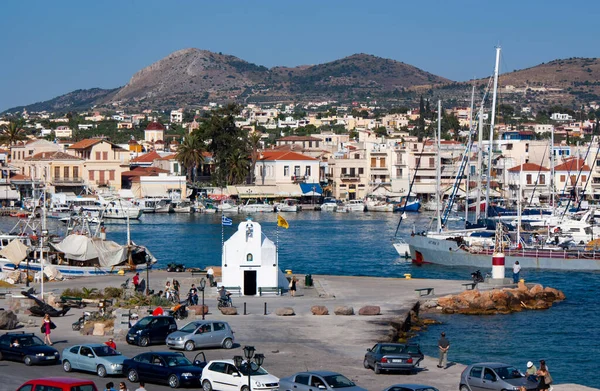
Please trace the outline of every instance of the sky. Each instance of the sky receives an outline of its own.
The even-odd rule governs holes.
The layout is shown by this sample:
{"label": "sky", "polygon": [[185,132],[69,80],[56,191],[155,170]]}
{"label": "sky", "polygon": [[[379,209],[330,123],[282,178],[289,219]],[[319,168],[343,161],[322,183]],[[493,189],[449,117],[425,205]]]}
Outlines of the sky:
{"label": "sky", "polygon": [[270,67],[278,65],[289,66],[323,63],[357,53],[366,53],[404,62],[458,82],[493,74],[495,46],[502,46],[501,72],[529,67],[558,58],[581,57],[599,57],[598,41],[600,0],[504,0],[500,1],[440,0],[418,1],[394,0],[366,1],[344,0],[212,0],[99,0],[91,1],[71,0],[49,1],[20,0],[3,2],[0,24],[0,112],[12,107],[46,100],[74,90],[97,87],[112,88],[125,85],[134,73],[177,50],[192,47],[230,54],[253,63]]}

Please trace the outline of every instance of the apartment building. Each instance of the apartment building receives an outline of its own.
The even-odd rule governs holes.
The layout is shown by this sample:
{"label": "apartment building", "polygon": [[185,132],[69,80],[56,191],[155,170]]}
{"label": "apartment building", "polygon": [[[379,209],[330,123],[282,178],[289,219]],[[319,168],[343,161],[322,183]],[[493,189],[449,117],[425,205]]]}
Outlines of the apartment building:
{"label": "apartment building", "polygon": [[11,158],[10,165],[15,168],[17,172],[25,176],[29,175],[28,166],[25,159],[33,156],[42,152],[62,152],[64,148],[59,144],[53,143],[43,139],[36,139],[23,142],[14,145],[10,148],[11,152]]}
{"label": "apartment building", "polygon": [[508,191],[505,191],[505,196],[510,199],[516,202],[519,198],[519,188],[521,192],[520,196],[523,203],[534,197],[538,198],[540,194],[550,194],[551,178],[550,170],[546,167],[533,163],[524,163],[517,166],[509,168],[507,177]]}
{"label": "apartment building", "polygon": [[319,183],[319,160],[309,156],[290,151],[282,151],[268,150],[261,153],[256,163],[255,170],[256,186],[279,185],[309,183]]}
{"label": "apartment building", "polygon": [[345,200],[362,199],[368,194],[369,188],[369,182],[367,152],[363,144],[348,145],[342,150],[333,154],[331,159],[328,160],[328,166],[329,170],[328,177],[333,196],[339,199]]}
{"label": "apartment building", "polygon": [[121,174],[129,169],[129,151],[105,139],[84,139],[74,144],[67,148],[68,153],[85,161],[82,170],[82,175],[88,186],[93,188],[98,187],[110,187],[120,191],[122,185]]}

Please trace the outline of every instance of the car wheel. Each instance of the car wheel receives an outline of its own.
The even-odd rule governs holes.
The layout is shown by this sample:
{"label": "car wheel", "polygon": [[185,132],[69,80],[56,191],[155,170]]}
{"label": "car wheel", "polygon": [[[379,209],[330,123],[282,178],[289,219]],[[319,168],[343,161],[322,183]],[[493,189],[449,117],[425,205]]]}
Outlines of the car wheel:
{"label": "car wheel", "polygon": [[204,380],[202,383],[202,385],[203,391],[212,391],[213,389],[211,384],[209,380]]}
{"label": "car wheel", "polygon": [[374,373],[376,374],[380,374],[381,372],[381,368],[379,364],[378,366],[377,362],[374,367]]}
{"label": "car wheel", "polygon": [[170,387],[173,388],[178,388],[180,384],[178,377],[175,375],[173,374],[169,376],[168,381]]}
{"label": "car wheel", "polygon": [[63,368],[65,372],[71,372],[72,368],[72,367],[69,361],[68,360],[64,360],[63,363]]}
{"label": "car wheel", "polygon": [[3,356],[1,351],[0,353],[0,361],[4,360],[3,359]]}
{"label": "car wheel", "polygon": [[184,349],[187,351],[193,351],[195,349],[195,345],[193,341],[187,341],[184,346]]}
{"label": "car wheel", "polygon": [[241,387],[241,391],[249,391],[249,389],[247,385],[245,385]]}
{"label": "car wheel", "polygon": [[25,356],[24,359],[24,364],[28,366],[32,365],[32,358],[29,356]]}
{"label": "car wheel", "polygon": [[147,347],[149,343],[149,339],[146,337],[141,337],[139,341],[139,345],[142,347]]}
{"label": "car wheel", "polygon": [[227,338],[223,343],[223,348],[227,349],[231,349],[233,346],[233,342],[231,338]]}
{"label": "car wheel", "polygon": [[130,369],[128,373],[127,377],[130,382],[138,382],[139,379],[137,371],[133,369]]}
{"label": "car wheel", "polygon": [[106,369],[104,365],[99,365],[97,368],[97,375],[100,377],[106,377],[107,373]]}
{"label": "car wheel", "polygon": [[370,366],[367,359],[365,358],[363,363],[364,367],[364,368],[369,369],[370,369]]}
{"label": "car wheel", "polygon": [[470,391],[468,387],[465,385],[461,385],[460,387],[460,391]]}

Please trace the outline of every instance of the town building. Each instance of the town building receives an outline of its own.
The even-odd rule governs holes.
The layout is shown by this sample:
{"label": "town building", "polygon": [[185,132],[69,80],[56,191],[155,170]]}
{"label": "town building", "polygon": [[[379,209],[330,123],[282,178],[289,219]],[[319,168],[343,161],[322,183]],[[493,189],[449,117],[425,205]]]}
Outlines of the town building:
{"label": "town building", "polygon": [[111,142],[105,139],[95,138],[82,140],[74,144],[67,148],[67,152],[85,161],[82,170],[82,176],[88,186],[92,188],[103,187],[110,187],[117,191],[121,189],[121,174],[129,169],[129,160],[130,152]]}

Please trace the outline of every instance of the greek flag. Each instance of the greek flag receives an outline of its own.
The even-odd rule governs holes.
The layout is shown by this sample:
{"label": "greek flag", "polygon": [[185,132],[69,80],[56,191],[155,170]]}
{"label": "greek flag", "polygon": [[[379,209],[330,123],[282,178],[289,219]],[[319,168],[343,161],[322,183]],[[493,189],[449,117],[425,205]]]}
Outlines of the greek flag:
{"label": "greek flag", "polygon": [[229,218],[224,215],[222,217],[222,225],[225,226],[232,226],[233,222],[232,223],[232,219]]}

